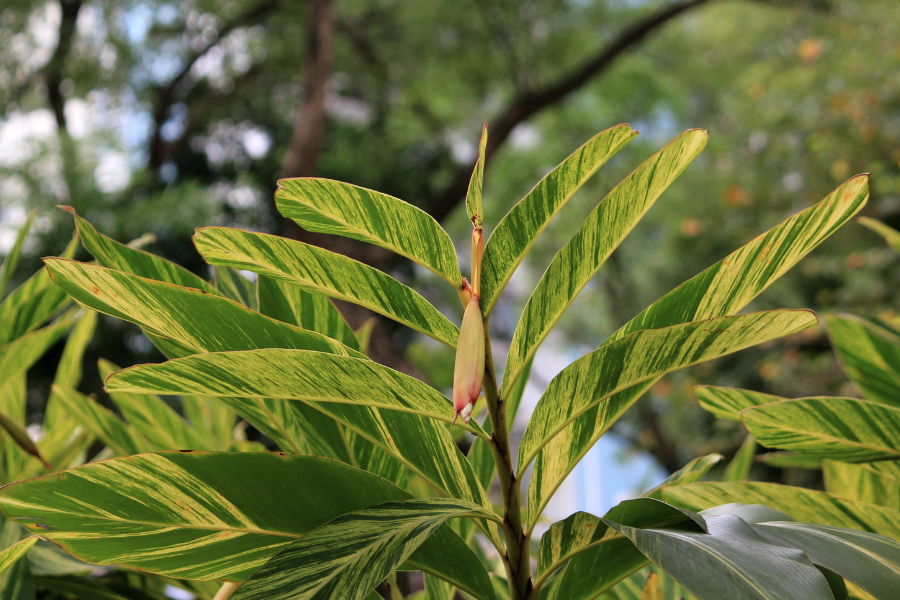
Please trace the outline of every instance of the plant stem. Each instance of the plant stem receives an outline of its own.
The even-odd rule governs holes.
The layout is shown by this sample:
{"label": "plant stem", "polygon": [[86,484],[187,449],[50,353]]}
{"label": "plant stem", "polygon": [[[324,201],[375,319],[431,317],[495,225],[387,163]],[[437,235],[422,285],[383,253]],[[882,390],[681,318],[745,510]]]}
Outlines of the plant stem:
{"label": "plant stem", "polygon": [[393,571],[389,576],[384,582],[386,586],[390,596],[390,600],[403,600],[403,595],[400,590],[397,582],[396,571]]}
{"label": "plant stem", "polygon": [[530,547],[522,526],[520,499],[520,482],[516,475],[509,440],[505,404],[499,394],[488,325],[485,323],[485,374],[483,386],[493,430],[490,446],[496,464],[504,511],[502,527],[506,543],[506,554],[503,558],[507,573],[510,593],[512,600],[524,600],[529,593],[531,586],[530,557]]}
{"label": "plant stem", "polygon": [[213,600],[227,600],[236,591],[240,584],[236,583],[226,582],[220,588],[216,594]]}

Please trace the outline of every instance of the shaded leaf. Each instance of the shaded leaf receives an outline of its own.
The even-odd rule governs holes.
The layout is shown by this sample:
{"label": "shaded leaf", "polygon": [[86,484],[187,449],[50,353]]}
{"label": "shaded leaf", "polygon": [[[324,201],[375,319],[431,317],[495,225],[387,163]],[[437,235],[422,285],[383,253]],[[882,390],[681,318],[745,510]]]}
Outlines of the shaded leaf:
{"label": "shaded leaf", "polygon": [[10,569],[18,559],[22,557],[38,540],[36,536],[32,536],[15,543],[11,546],[0,551],[0,574]]}
{"label": "shaded leaf", "polygon": [[673,473],[657,486],[643,494],[642,497],[661,500],[661,489],[666,486],[675,486],[688,484],[698,481],[724,458],[722,455],[716,453],[701,457],[695,458],[681,469]]}
{"label": "shaded leaf", "polygon": [[899,252],[900,252],[900,232],[878,220],[866,217],[858,217],[857,222],[883,237],[890,247]]}
{"label": "shaded leaf", "polygon": [[76,321],[75,312],[65,314],[52,324],[24,335],[0,347],[0,386],[14,377],[28,369],[44,355],[48,349],[61,339],[66,332]]}
{"label": "shaded leaf", "polygon": [[27,216],[25,221],[18,229],[15,240],[12,247],[7,253],[0,267],[0,300],[4,297],[12,275],[16,268],[26,239],[38,210],[34,208]]}
{"label": "shaded leaf", "polygon": [[119,456],[126,456],[153,449],[151,445],[139,434],[120,419],[113,413],[92,399],[71,388],[54,385],[53,390],[54,397],[65,411],[69,415],[111,449]]}
{"label": "shaded leaf", "polygon": [[231,267],[223,267],[218,266],[214,267],[216,287],[222,295],[258,312],[257,292],[255,283],[251,281]]}
{"label": "shaded leaf", "polygon": [[17,446],[27,453],[37,458],[48,469],[52,468],[49,463],[43,458],[37,446],[23,426],[7,413],[0,411],[0,428],[6,432]]}
{"label": "shaded leaf", "polygon": [[466,197],[466,207],[468,219],[472,222],[474,228],[482,228],[484,214],[482,192],[485,161],[485,153],[488,136],[488,126],[485,122],[483,129],[479,147],[478,157],[470,180]]}
{"label": "shaded leaf", "polygon": [[753,463],[757,446],[756,440],[750,435],[748,435],[725,470],[723,481],[743,481],[747,480]]}
{"label": "shaded leaf", "polygon": [[712,386],[694,386],[694,392],[701,407],[719,417],[737,421],[741,420],[740,413],[743,409],[784,400],[787,398],[736,388]]}
{"label": "shaded leaf", "polygon": [[861,317],[853,315],[826,316],[829,337],[846,373],[867,399],[900,408],[900,331],[884,321],[869,317]]}

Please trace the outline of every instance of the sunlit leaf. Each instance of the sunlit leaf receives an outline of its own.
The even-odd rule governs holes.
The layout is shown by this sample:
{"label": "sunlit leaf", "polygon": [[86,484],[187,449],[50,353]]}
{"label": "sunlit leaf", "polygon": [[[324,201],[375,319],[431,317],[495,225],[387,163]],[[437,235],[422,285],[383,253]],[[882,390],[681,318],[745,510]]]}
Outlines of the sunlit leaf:
{"label": "sunlit leaf", "polygon": [[457,289],[461,284],[461,276],[454,247],[448,235],[433,218],[421,210],[396,198],[367,189],[336,181],[312,178],[279,179],[276,195],[277,208],[282,215],[293,220],[308,231],[334,234],[375,244],[409,258],[434,272]]}
{"label": "sunlit leaf", "polygon": [[537,238],[566,203],[597,170],[639,133],[626,124],[621,124],[600,132],[581,146],[545,177],[520,201],[509,212],[499,223],[487,241],[482,264],[481,305],[484,316],[490,315],[502,290]]}
{"label": "sunlit leaf", "polygon": [[870,317],[861,317],[853,315],[836,315],[826,317],[829,337],[845,371],[867,399],[900,408],[900,330],[881,320]]}

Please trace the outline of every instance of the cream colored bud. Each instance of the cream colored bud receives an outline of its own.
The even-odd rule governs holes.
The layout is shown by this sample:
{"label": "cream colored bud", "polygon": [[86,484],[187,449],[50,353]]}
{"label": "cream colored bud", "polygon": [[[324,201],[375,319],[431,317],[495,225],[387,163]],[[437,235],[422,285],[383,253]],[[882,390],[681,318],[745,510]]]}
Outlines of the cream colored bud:
{"label": "cream colored bud", "polygon": [[485,365],[485,347],[484,328],[478,296],[473,294],[468,302],[463,319],[457,350],[454,375],[453,400],[455,414],[454,423],[458,416],[467,424],[473,407],[479,396],[482,387]]}

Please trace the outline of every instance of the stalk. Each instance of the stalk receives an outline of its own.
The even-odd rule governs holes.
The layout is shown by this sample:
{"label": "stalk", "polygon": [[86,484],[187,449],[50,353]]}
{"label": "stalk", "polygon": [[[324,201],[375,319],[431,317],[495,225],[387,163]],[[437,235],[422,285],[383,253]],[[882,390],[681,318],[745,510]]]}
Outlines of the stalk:
{"label": "stalk", "polygon": [[520,481],[516,474],[510,447],[505,404],[499,395],[488,327],[485,323],[485,373],[483,386],[493,430],[490,446],[497,468],[503,506],[503,529],[506,545],[506,554],[503,558],[507,573],[511,598],[515,600],[525,600],[532,586],[530,567],[530,552],[529,541],[525,535],[521,517],[520,492]]}

